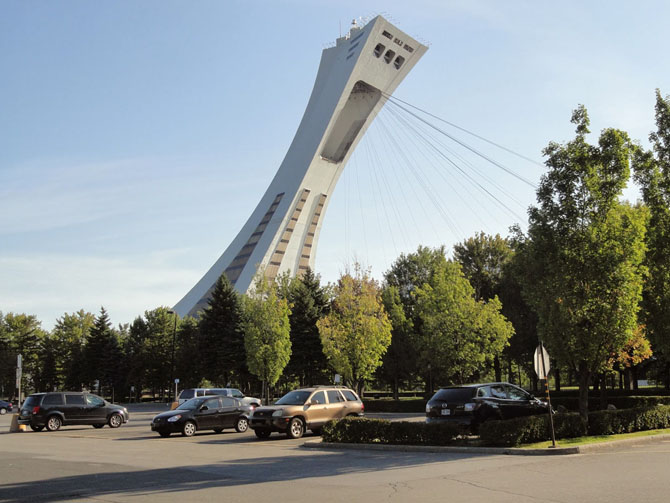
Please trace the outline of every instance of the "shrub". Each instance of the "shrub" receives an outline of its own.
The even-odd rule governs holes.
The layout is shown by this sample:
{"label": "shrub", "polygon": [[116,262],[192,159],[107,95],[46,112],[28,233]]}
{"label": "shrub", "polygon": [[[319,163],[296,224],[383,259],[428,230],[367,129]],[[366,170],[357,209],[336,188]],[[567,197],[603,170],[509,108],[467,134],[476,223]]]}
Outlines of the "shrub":
{"label": "shrub", "polygon": [[[670,396],[611,396],[607,395],[607,404],[612,404],[618,409],[625,409],[645,407],[650,407],[658,405],[670,405]],[[567,396],[559,397],[552,396],[552,406],[555,408],[561,405],[572,411],[577,411],[579,407],[579,401],[578,397],[571,397]],[[589,410],[592,411],[600,410],[600,396],[589,395]]]}
{"label": "shrub", "polygon": [[324,427],[322,433],[323,440],[327,442],[350,443],[370,443],[412,445],[451,445],[458,443],[463,433],[463,428],[458,425],[449,423],[439,424],[428,424],[421,422],[392,422],[385,420],[349,417],[336,421],[330,421]]}
{"label": "shrub", "polygon": [[594,412],[589,414],[589,433],[592,435],[608,435],[656,429],[661,429],[670,427],[670,406],[664,405],[642,408]]}
{"label": "shrub", "polygon": [[[548,416],[544,414],[505,420],[487,421],[479,426],[481,440],[483,445],[505,447],[517,446],[526,443],[533,443],[551,439],[551,428]],[[553,415],[556,438],[564,438],[577,437],[586,434],[586,427],[578,414],[574,413]]]}

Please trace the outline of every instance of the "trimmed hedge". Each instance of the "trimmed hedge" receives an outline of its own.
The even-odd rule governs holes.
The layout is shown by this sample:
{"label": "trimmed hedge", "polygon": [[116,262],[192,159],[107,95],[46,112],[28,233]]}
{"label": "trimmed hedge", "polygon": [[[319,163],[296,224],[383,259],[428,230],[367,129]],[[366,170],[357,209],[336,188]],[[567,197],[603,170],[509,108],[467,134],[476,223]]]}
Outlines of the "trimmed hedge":
{"label": "trimmed hedge", "polygon": [[[670,428],[670,406],[660,405],[652,407],[606,411],[605,410],[589,413],[588,424],[584,424],[579,414],[575,413],[557,414],[553,416],[556,438],[570,438],[588,435],[608,435],[656,429]],[[551,436],[549,420],[545,414],[502,421],[488,421],[480,425],[480,437],[483,445],[500,446],[508,447],[549,440]]]}
{"label": "trimmed hedge", "polygon": [[609,411],[600,411],[589,414],[589,434],[594,435],[608,435],[648,430],[670,428],[670,406],[664,405],[659,406],[633,409],[629,409]]}
{"label": "trimmed hedge", "polygon": [[423,422],[393,422],[385,420],[364,418],[349,417],[336,421],[331,421],[324,425],[322,432],[323,441],[327,442],[350,443],[367,443],[417,445],[452,445],[462,442],[463,428],[458,425],[449,423],[441,424],[427,424]]}
{"label": "trimmed hedge", "polygon": [[[480,439],[483,445],[503,447],[511,447],[551,439],[551,430],[549,418],[547,414],[523,417],[507,420],[494,420],[485,422],[479,426]],[[587,433],[587,428],[579,414],[575,413],[553,415],[556,438],[569,438],[582,436]]]}
{"label": "trimmed hedge", "polygon": [[[646,407],[651,407],[659,405],[670,405],[670,396],[608,396],[606,402],[613,405],[618,409],[628,409]],[[555,397],[552,395],[551,399],[553,408],[563,405],[567,410],[576,411],[579,409],[579,401],[578,397]],[[600,396],[589,396],[589,410],[594,411],[601,410],[600,405]]]}

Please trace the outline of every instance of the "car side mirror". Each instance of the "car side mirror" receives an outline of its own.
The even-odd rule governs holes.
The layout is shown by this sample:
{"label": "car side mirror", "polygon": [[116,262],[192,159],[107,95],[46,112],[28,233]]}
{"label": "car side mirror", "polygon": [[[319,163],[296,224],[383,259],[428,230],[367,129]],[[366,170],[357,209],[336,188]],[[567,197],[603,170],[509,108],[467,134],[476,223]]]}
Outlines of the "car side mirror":
{"label": "car side mirror", "polygon": [[200,409],[200,411],[205,411],[210,409],[205,405],[203,405]]}
{"label": "car side mirror", "polygon": [[308,407],[312,405],[312,402],[310,401],[306,401],[304,405]]}

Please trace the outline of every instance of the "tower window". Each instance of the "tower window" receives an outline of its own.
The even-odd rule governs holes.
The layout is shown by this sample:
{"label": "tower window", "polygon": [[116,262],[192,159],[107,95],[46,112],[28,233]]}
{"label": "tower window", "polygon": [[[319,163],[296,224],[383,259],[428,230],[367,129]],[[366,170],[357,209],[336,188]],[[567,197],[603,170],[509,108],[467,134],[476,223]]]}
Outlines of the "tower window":
{"label": "tower window", "polygon": [[384,59],[386,63],[390,63],[393,59],[395,55],[395,52],[391,50],[388,50],[385,54]]}
{"label": "tower window", "polygon": [[379,58],[384,51],[385,50],[385,46],[384,45],[380,43],[381,44],[377,44],[374,50],[374,53],[375,57]]}
{"label": "tower window", "polygon": [[391,34],[387,31],[383,31],[382,35],[391,40],[393,39],[393,35]]}
{"label": "tower window", "polygon": [[399,56],[395,59],[394,64],[395,68],[398,69],[401,67],[405,60],[406,59],[401,56]]}

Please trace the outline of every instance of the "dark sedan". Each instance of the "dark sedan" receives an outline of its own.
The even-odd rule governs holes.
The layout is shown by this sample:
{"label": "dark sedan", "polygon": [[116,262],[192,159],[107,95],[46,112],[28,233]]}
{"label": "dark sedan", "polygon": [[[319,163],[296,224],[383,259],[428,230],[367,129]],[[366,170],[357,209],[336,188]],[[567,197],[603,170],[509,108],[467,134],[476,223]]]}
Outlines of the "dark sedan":
{"label": "dark sedan", "polygon": [[471,427],[474,431],[482,422],[492,419],[507,419],[544,413],[548,413],[548,405],[517,386],[507,383],[487,383],[470,385],[446,387],[438,390],[426,405],[426,423],[445,422],[453,422]]}
{"label": "dark sedan", "polygon": [[184,436],[190,437],[200,430],[213,430],[218,433],[227,428],[233,428],[238,432],[247,432],[252,407],[244,404],[238,399],[228,397],[216,396],[214,397],[201,397],[190,399],[173,410],[159,414],[153,418],[151,425],[152,431],[156,431],[163,437],[168,437],[172,433],[180,433]]}
{"label": "dark sedan", "polygon": [[0,400],[0,414],[6,414],[7,412],[11,412],[13,409],[13,404],[10,402],[2,400]]}

